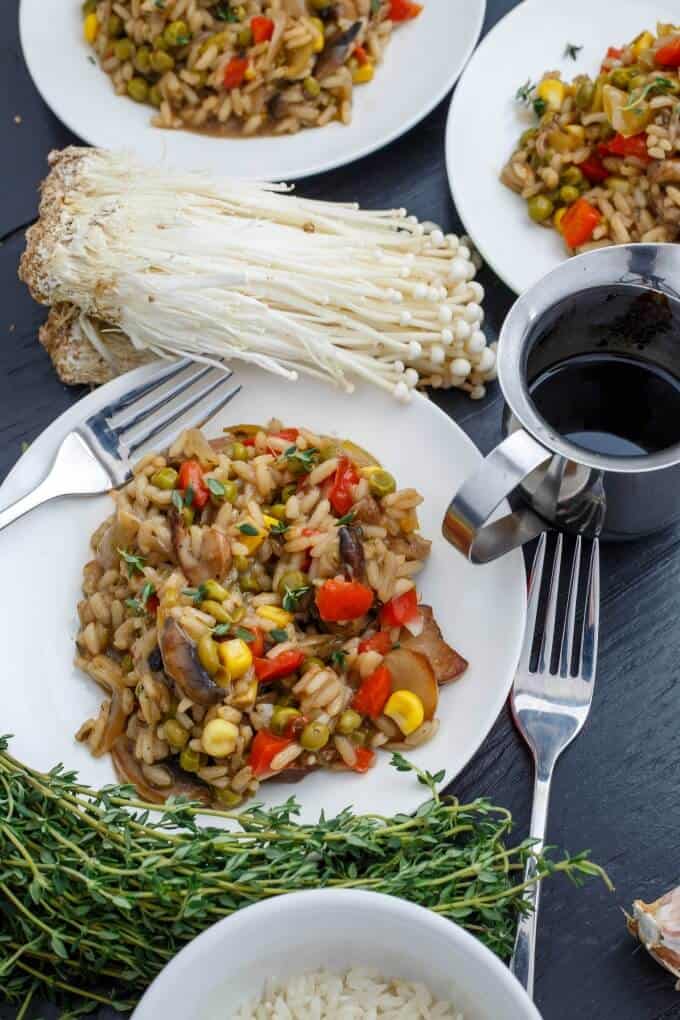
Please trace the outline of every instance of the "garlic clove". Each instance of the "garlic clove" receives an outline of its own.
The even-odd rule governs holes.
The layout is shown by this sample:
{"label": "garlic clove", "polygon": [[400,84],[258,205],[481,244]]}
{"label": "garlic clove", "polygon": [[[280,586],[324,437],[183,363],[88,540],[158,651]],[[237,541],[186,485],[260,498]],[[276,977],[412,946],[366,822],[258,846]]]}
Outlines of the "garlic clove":
{"label": "garlic clove", "polygon": [[677,887],[650,904],[638,899],[633,903],[633,916],[628,918],[627,922],[629,931],[638,938],[653,958],[662,966],[678,978],[680,988],[680,887]]}

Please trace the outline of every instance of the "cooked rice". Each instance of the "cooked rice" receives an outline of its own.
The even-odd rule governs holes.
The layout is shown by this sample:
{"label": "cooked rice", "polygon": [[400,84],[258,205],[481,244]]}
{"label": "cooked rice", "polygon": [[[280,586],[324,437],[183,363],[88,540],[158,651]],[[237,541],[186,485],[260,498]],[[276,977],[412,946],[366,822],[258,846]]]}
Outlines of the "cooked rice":
{"label": "cooked rice", "polygon": [[[149,454],[136,465],[132,479],[112,495],[115,511],[92,535],[93,560],[84,566],[77,662],[108,694],[97,717],[85,722],[76,735],[98,756],[111,751],[120,778],[135,783],[144,797],[158,801],[178,791],[229,807],[259,787],[250,760],[257,731],[274,729],[272,715],[284,706],[300,713],[286,745],[277,749],[263,780],[294,766],[298,777],[316,768],[365,770],[374,762],[372,749],[393,740],[395,746],[415,747],[436,733],[436,720],[426,721],[406,738],[387,717],[360,717],[356,733],[336,730],[357,689],[384,661],[380,651],[359,650],[359,640],[378,631],[378,606],[414,588],[413,575],[424,566],[430,544],[418,535],[416,508],[423,498],[412,488],[374,498],[361,471],[371,473],[370,456],[356,446],[301,430],[288,430],[280,441],[280,422],[266,427],[242,426],[210,445],[197,429],[184,433],[165,455]],[[168,625],[195,664],[202,639],[217,657],[223,642],[240,638],[263,645],[252,657],[272,660],[292,652],[302,661],[271,683],[259,682],[253,661],[243,675],[201,670],[202,682],[212,685],[207,700],[175,677],[170,661]],[[324,625],[314,609],[314,593],[329,579],[347,576],[348,562],[340,547],[340,539],[357,545],[365,563],[356,568],[365,586],[373,588],[373,607],[358,619]],[[163,488],[156,472],[170,470],[170,484],[180,485],[175,470],[192,458],[214,495],[199,509],[195,495],[186,521],[186,490]],[[220,757],[203,743],[207,729],[216,718],[229,724],[230,744]],[[353,465],[347,494],[349,515],[332,508],[334,484]],[[302,724],[327,726],[327,740],[315,750],[303,747]],[[290,602],[287,579],[297,572],[307,587]],[[400,642],[399,626],[390,631],[391,642]],[[184,676],[192,677],[195,667],[184,665]],[[200,587],[203,583],[218,587],[217,594]]]}
{"label": "cooked rice", "polygon": [[323,970],[292,978],[283,984],[268,981],[261,999],[238,1008],[233,1020],[332,1020],[464,1020],[463,1013],[450,1003],[436,1000],[426,985],[381,976],[375,971],[365,968],[356,968],[339,975]]}
{"label": "cooked rice", "polygon": [[[680,228],[680,72],[657,62],[657,52],[680,38],[679,26],[658,24],[656,37],[645,31],[620,50],[610,49],[595,80],[580,74],[569,85],[561,81],[560,71],[546,71],[538,86],[527,91],[527,102],[541,101],[541,83],[556,81],[563,98],[558,110],[549,107],[540,116],[537,127],[525,131],[501,174],[501,181],[529,202],[539,196],[544,200],[540,225],[562,230],[565,216],[577,200],[585,199],[601,218],[588,237],[568,250],[573,254],[610,244],[677,241]],[[611,143],[621,152],[609,151]]]}
{"label": "cooked rice", "polygon": [[[248,0],[215,4],[215,0],[101,0],[84,8],[86,15],[93,5],[98,27],[92,45],[116,92],[157,108],[151,122],[159,128],[182,128],[219,134],[293,133],[303,128],[350,122],[354,85],[372,80],[374,66],[380,62],[392,31],[389,0],[339,0],[317,10],[303,0]],[[340,67],[329,66],[326,57],[338,37],[349,30],[356,33],[343,49]],[[272,37],[258,41],[263,21],[254,23],[260,30],[253,39],[253,18],[268,19],[266,31]]]}

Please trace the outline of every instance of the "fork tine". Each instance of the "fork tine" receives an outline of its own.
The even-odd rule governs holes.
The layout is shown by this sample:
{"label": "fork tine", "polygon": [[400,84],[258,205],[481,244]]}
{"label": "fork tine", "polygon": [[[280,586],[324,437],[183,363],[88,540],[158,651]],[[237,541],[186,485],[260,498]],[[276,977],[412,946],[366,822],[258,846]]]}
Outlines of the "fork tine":
{"label": "fork tine", "polygon": [[125,430],[131,429],[144,419],[148,419],[151,414],[185,392],[188,388],[202,380],[213,370],[213,366],[187,361],[180,370],[164,376],[163,380],[156,381],[145,388],[142,393],[137,392],[132,400],[126,398],[124,403],[116,405],[115,411],[107,416],[107,425],[120,434]]}
{"label": "fork tine", "polygon": [[527,607],[527,614],[524,643],[519,662],[519,667],[525,670],[529,669],[535,632],[537,615],[542,581],[547,537],[547,533],[543,532],[539,539],[531,569]]}
{"label": "fork tine", "polygon": [[562,552],[563,541],[561,532],[557,537],[550,583],[544,630],[542,636],[537,670],[539,673],[550,672],[552,653],[554,641]]}
{"label": "fork tine", "polygon": [[200,374],[190,384],[150,413],[139,416],[137,423],[127,428],[117,430],[120,438],[127,448],[132,453],[181,418],[193,408],[223,386],[231,378],[232,372],[210,367],[207,374]]}
{"label": "fork tine", "polygon": [[576,611],[576,604],[579,584],[582,541],[580,533],[576,540],[566,608],[560,653],[559,672],[561,677],[567,677],[571,675]]}
{"label": "fork tine", "polygon": [[[242,388],[240,384],[235,385],[231,379],[231,388],[225,392],[223,387],[230,378],[222,373],[222,379],[206,393],[198,394],[192,404],[182,413],[173,415],[170,419],[157,427],[144,437],[136,442],[135,446],[130,449],[131,453],[139,449],[139,447],[153,438],[155,445],[162,449],[169,445],[176,437],[178,432],[191,428],[200,428],[216,415],[219,411],[239,393]],[[212,399],[205,399],[211,393],[213,394]]]}
{"label": "fork tine", "polygon": [[152,379],[137,386],[109,405],[96,412],[96,417],[112,417],[148,395],[158,388],[166,384],[195,363],[190,359],[184,358],[179,360],[174,360],[159,369]]}
{"label": "fork tine", "polygon": [[599,560],[599,541],[594,538],[591,556],[587,587],[587,601],[579,663],[579,675],[585,680],[592,682],[595,678],[598,648],[599,628],[600,583]]}

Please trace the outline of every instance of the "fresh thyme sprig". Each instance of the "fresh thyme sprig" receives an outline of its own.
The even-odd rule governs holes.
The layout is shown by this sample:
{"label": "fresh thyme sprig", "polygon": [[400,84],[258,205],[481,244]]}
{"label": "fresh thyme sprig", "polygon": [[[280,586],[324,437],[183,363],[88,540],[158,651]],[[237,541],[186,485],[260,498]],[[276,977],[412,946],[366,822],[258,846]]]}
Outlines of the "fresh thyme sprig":
{"label": "fresh thyme sprig", "polygon": [[563,55],[565,58],[569,58],[575,61],[577,59],[578,55],[583,48],[583,45],[579,45],[573,44],[568,42],[565,46]]}
{"label": "fresh thyme sprig", "polygon": [[[392,760],[398,771],[413,772],[430,796],[413,815],[359,816],[347,809],[334,818],[300,825],[295,799],[268,810],[254,803],[241,813],[217,813],[179,799],[158,810],[138,800],[132,787],[110,786],[96,792],[80,783],[76,774],[60,765],[43,775],[10,756],[7,737],[0,740],[0,999],[26,1012],[31,999],[53,999],[71,1016],[108,1004],[122,1010],[132,1009],[151,980],[182,946],[212,923],[246,905],[292,891],[323,887],[369,889],[407,898],[465,926],[503,958],[510,953],[518,914],[527,911],[523,871],[532,843],[507,844],[512,821],[510,813],[481,799],[465,805],[436,792],[444,774],[433,775],[415,768],[399,754]],[[578,883],[591,876],[609,879],[585,854],[554,859],[545,852],[538,856],[537,879],[562,872]],[[239,829],[228,830],[200,825],[200,814],[239,821]]]}

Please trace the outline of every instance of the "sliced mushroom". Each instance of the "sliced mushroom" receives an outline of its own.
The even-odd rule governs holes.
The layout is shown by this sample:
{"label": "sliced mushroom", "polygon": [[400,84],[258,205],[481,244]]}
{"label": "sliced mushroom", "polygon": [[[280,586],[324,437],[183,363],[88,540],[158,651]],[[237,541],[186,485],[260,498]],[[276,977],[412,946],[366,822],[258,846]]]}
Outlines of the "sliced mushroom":
{"label": "sliced mushroom", "polygon": [[343,32],[337,33],[327,40],[325,47],[319,56],[315,66],[314,76],[319,80],[329,76],[343,66],[353,51],[356,38],[362,27],[362,23],[359,19]]}
{"label": "sliced mushroom", "polygon": [[431,548],[431,541],[424,539],[419,535],[414,533],[407,536],[403,536],[393,540],[390,547],[393,552],[399,555],[405,555],[407,559],[424,560],[429,556]]}
{"label": "sliced mushroom", "polygon": [[98,757],[109,751],[124,732],[127,724],[127,716],[123,707],[123,698],[125,687],[119,667],[106,655],[97,655],[88,664],[88,672],[110,696],[106,723],[95,746],[89,745],[93,755]]}
{"label": "sliced mushroom", "polygon": [[174,550],[179,564],[192,585],[197,586],[211,578],[218,579],[222,578],[230,568],[232,556],[230,544],[226,535],[215,527],[203,529],[200,556],[196,557],[193,552],[191,536],[180,515],[174,509],[170,517],[170,525]]}
{"label": "sliced mushroom", "polygon": [[434,672],[429,660],[425,655],[402,646],[388,653],[383,660],[390,673],[392,682],[392,692],[399,690],[407,690],[417,695],[420,699],[423,705],[425,719],[430,720],[434,718],[438,702],[438,687]]}
{"label": "sliced mushroom", "polygon": [[206,785],[192,778],[182,770],[164,762],[163,766],[173,775],[172,785],[162,787],[153,785],[142,770],[142,764],[134,757],[132,741],[126,737],[121,737],[110,752],[118,778],[124,783],[131,783],[144,800],[154,804],[162,804],[170,796],[183,796],[190,800],[209,806],[211,802],[210,791]]}
{"label": "sliced mushroom", "polygon": [[404,631],[400,641],[401,647],[425,655],[431,664],[438,684],[443,685],[455,679],[464,673],[469,663],[443,639],[441,631],[434,618],[432,608],[426,605],[420,605],[420,610],[424,623],[422,632],[416,637],[409,635]]}
{"label": "sliced mushroom", "polygon": [[382,514],[381,508],[375,499],[370,495],[363,498],[356,503],[354,507],[355,519],[367,524],[379,524]]}
{"label": "sliced mushroom", "polygon": [[296,766],[292,766],[279,772],[270,773],[276,777],[277,782],[290,783],[297,783],[303,780],[309,774],[319,769],[319,765]]}
{"label": "sliced mushroom", "polygon": [[160,648],[165,672],[174,682],[182,694],[201,706],[211,706],[223,700],[224,692],[215,682],[200,662],[196,646],[173,617],[168,617],[164,622],[160,638]]}
{"label": "sliced mushroom", "polygon": [[345,575],[349,579],[362,580],[365,570],[365,558],[361,530],[356,527],[343,525],[338,530],[340,557]]}
{"label": "sliced mushroom", "polygon": [[668,184],[680,184],[680,159],[666,159],[650,165],[647,173],[650,180],[661,185]]}
{"label": "sliced mushroom", "polygon": [[267,110],[271,118],[275,120],[282,120],[288,115],[289,109],[289,104],[283,96],[281,92],[276,92],[267,103]]}

